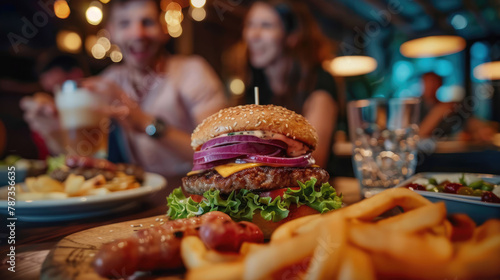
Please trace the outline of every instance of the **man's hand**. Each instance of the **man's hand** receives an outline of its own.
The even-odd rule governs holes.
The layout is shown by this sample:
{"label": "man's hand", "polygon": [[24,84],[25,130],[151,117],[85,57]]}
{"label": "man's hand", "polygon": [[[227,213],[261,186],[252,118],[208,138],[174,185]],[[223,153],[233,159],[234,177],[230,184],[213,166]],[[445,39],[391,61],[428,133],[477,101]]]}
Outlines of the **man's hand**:
{"label": "man's hand", "polygon": [[153,117],[144,113],[137,102],[133,100],[126,94],[122,88],[115,83],[107,79],[100,77],[91,77],[81,81],[80,86],[87,89],[93,93],[104,97],[108,105],[106,108],[106,114],[115,119],[128,126],[130,126],[136,130],[141,132],[145,131],[146,126],[152,122]]}

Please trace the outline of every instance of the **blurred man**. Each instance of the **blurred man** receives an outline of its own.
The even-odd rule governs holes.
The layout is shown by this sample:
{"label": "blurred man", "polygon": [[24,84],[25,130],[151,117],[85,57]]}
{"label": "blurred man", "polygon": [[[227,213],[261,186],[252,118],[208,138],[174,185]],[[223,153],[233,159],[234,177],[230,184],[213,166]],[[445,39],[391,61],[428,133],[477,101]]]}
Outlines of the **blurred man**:
{"label": "blurred man", "polygon": [[[169,55],[164,49],[168,39],[160,24],[160,11],[158,3],[152,0],[115,0],[110,3],[107,27],[111,35],[111,41],[119,46],[123,54],[123,64],[110,66],[100,77],[93,77],[81,81],[80,85],[94,93],[107,96],[110,101],[108,112],[120,125],[124,129],[115,130],[111,127],[111,133],[119,136],[112,139],[120,139],[117,143],[110,142],[110,149],[119,150],[123,159],[143,166],[147,171],[159,173],[166,176],[186,174],[191,168],[193,151],[190,146],[190,134],[203,119],[227,105],[222,86],[216,75],[206,62],[198,57],[183,57]],[[27,115],[34,111],[42,113],[45,111],[25,108]],[[53,113],[52,118],[58,118]]]}
{"label": "blurred man", "polygon": [[439,138],[444,137],[452,133],[462,123],[456,123],[456,119],[451,116],[456,114],[453,107],[458,103],[454,101],[448,102],[443,102],[439,101],[436,94],[439,88],[443,85],[443,81],[442,77],[433,72],[429,72],[422,75],[422,88],[423,86],[421,109],[421,122],[419,126],[419,135],[423,138],[428,138],[432,137]]}

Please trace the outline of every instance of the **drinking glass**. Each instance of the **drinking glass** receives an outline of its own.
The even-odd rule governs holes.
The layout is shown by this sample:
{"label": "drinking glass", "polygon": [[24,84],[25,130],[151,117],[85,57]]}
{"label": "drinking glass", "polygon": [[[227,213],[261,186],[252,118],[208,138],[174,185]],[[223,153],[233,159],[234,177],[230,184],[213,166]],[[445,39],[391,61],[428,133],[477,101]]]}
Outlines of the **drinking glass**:
{"label": "drinking glass", "polygon": [[85,89],[78,88],[75,81],[68,80],[62,85],[61,90],[57,91],[55,97],[56,106],[59,114],[66,154],[92,157],[107,158],[108,140],[108,135],[110,120],[106,115],[103,107],[106,103],[103,98]]}
{"label": "drinking glass", "polygon": [[397,185],[414,174],[417,161],[418,126],[420,110],[420,100],[416,98],[396,99],[368,99],[348,102],[348,114],[349,132],[353,148],[352,157],[354,172],[361,186],[361,195],[366,198],[386,189]]}

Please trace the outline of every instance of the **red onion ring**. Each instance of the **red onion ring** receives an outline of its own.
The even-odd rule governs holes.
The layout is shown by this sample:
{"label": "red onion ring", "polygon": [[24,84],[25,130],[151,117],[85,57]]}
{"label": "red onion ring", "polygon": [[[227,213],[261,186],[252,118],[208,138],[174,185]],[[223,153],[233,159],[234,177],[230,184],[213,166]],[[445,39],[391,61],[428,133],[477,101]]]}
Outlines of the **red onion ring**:
{"label": "red onion ring", "polygon": [[216,155],[235,155],[231,157],[236,157],[242,155],[267,155],[275,152],[282,149],[275,146],[267,145],[266,144],[250,143],[245,142],[241,143],[223,146],[195,152],[193,157],[195,161],[209,156]]}
{"label": "red onion ring", "polygon": [[229,136],[219,137],[209,140],[202,145],[201,150],[211,149],[209,148],[216,147],[231,144],[247,142],[245,143],[258,143],[271,145],[279,147],[283,149],[286,149],[288,145],[284,142],[280,140],[274,139],[263,139],[255,136],[249,135],[233,135]]}

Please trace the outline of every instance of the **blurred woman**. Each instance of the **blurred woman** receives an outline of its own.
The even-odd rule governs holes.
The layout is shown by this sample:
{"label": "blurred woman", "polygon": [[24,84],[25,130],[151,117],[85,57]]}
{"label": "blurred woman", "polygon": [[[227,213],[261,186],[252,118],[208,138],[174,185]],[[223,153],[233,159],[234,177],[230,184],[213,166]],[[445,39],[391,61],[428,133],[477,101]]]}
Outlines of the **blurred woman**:
{"label": "blurred woman", "polygon": [[[270,104],[281,105],[304,115],[317,130],[319,135],[319,145],[313,155],[318,165],[325,167],[331,153],[332,139],[337,117],[336,87],[333,77],[322,69],[321,64],[327,59],[331,58],[331,51],[327,40],[322,34],[317,24],[308,12],[307,6],[300,2],[278,1],[256,1],[250,8],[245,20],[243,31],[243,41],[239,49],[239,56],[229,62],[236,68],[231,71],[244,79],[247,91],[242,102],[247,103],[254,103],[254,87],[259,87],[260,97],[260,104]],[[235,66],[240,61],[240,67]]]}

